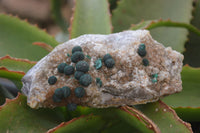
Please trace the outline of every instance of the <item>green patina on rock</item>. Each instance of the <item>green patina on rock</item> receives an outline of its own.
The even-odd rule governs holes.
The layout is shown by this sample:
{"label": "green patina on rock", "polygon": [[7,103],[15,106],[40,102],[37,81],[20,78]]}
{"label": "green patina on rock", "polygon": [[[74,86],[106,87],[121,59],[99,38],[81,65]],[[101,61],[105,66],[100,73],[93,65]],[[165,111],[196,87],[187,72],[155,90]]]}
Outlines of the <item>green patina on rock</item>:
{"label": "green patina on rock", "polygon": [[152,77],[152,82],[155,83],[157,82],[158,74],[156,73],[157,74],[153,74]]}
{"label": "green patina on rock", "polygon": [[102,87],[102,82],[100,78],[96,78],[96,83],[98,87]]}
{"label": "green patina on rock", "polygon": [[102,62],[101,58],[100,58],[96,60],[94,66],[98,71],[102,66]]}

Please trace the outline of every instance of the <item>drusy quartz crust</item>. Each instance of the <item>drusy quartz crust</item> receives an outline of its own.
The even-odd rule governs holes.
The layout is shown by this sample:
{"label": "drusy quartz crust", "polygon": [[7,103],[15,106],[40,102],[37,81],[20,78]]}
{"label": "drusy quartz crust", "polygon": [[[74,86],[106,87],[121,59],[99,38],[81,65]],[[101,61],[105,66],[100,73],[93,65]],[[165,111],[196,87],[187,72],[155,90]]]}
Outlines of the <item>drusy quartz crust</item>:
{"label": "drusy quartz crust", "polygon": [[[83,35],[79,37],[68,41],[55,47],[54,50],[38,62],[34,67],[30,69],[22,79],[23,85],[22,91],[27,97],[28,105],[33,108],[46,107],[52,108],[59,106],[67,106],[69,110],[75,110],[76,106],[86,106],[98,108],[115,107],[126,105],[144,104],[144,103],[157,101],[161,97],[182,91],[182,84],[180,72],[181,72],[182,68],[183,55],[169,47],[166,48],[161,44],[153,39],[148,30],[138,30],[136,31],[127,31],[106,35],[91,34],[89,35]],[[62,73],[63,68],[59,73],[58,66],[62,63],[69,64],[64,67],[64,73]],[[66,90],[57,92],[56,89],[65,87],[66,86],[70,88],[70,93]],[[102,59],[102,62],[95,62],[99,59]],[[49,78],[54,75],[56,78]]]}

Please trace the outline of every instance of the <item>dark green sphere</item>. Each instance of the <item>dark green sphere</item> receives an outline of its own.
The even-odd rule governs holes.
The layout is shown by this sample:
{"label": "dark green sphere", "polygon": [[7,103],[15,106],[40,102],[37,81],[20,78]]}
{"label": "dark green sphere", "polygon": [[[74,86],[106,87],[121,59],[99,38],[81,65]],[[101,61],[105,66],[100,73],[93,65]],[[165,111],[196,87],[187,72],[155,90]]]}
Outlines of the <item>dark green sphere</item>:
{"label": "dark green sphere", "polygon": [[55,90],[53,96],[54,97],[52,97],[54,102],[61,102],[61,101],[63,98],[63,89],[61,88],[59,88]]}
{"label": "dark green sphere", "polygon": [[84,72],[88,72],[89,70],[89,64],[85,61],[79,61],[76,65],[76,70],[79,71]]}
{"label": "dark green sphere", "polygon": [[104,63],[107,59],[109,59],[113,57],[109,54],[105,54],[107,55],[104,55],[103,60]]}
{"label": "dark green sphere", "polygon": [[71,103],[67,104],[67,109],[70,111],[75,111],[77,107],[78,106],[74,103]]}
{"label": "dark green sphere", "polygon": [[57,82],[57,78],[54,76],[52,76],[48,78],[48,83],[51,85],[55,84]]}
{"label": "dark green sphere", "polygon": [[64,99],[65,98],[69,97],[71,93],[71,89],[69,87],[65,86],[63,88],[62,86],[63,94]]}
{"label": "dark green sphere", "polygon": [[107,59],[105,62],[105,66],[108,68],[113,68],[115,64],[115,61],[111,58]]}
{"label": "dark green sphere", "polygon": [[146,48],[145,44],[142,43],[141,45],[140,43],[137,53],[142,57],[146,56]]}
{"label": "dark green sphere", "polygon": [[64,68],[68,65],[66,63],[63,63],[59,64],[57,68],[58,70],[58,72],[63,73],[64,73]]}
{"label": "dark green sphere", "polygon": [[76,87],[78,88],[75,88],[74,92],[76,97],[80,98],[84,96],[85,94],[85,89],[81,87]]}
{"label": "dark green sphere", "polygon": [[75,79],[79,80],[82,75],[84,75],[84,72],[78,71],[76,71],[74,75]]}
{"label": "dark green sphere", "polygon": [[144,58],[142,61],[144,66],[148,66],[149,64],[149,63],[148,59]]}
{"label": "dark green sphere", "polygon": [[89,86],[89,83],[90,85],[92,81],[92,77],[88,74],[85,74],[81,76],[79,80],[79,83],[84,86]]}
{"label": "dark green sphere", "polygon": [[64,74],[66,75],[70,75],[74,73],[74,67],[72,66],[66,66],[64,69]]}
{"label": "dark green sphere", "polygon": [[78,51],[82,52],[82,48],[79,46],[75,46],[74,48],[73,46],[72,53],[72,54]]}
{"label": "dark green sphere", "polygon": [[73,53],[71,57],[71,61],[74,63],[78,63],[76,62],[83,60],[85,57],[83,53],[84,52],[76,51],[78,52]]}

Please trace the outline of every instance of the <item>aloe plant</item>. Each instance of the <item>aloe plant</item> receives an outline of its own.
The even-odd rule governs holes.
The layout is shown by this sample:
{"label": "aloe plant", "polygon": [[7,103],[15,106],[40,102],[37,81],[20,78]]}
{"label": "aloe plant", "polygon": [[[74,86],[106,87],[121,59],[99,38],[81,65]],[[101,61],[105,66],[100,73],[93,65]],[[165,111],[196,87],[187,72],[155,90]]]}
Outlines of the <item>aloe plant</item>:
{"label": "aloe plant", "polygon": [[[45,132],[52,133],[70,132],[74,133],[79,132],[91,133],[98,132],[140,132],[173,133],[178,132],[185,133],[192,132],[191,124],[183,121],[200,121],[200,99],[199,92],[200,68],[193,68],[188,65],[184,66],[182,72],[183,90],[181,93],[172,95],[153,103],[138,105],[131,107],[127,106],[115,108],[111,108],[99,109],[79,106],[75,111],[69,111],[64,107],[59,107],[52,109],[32,109],[27,105],[25,96],[20,91],[22,86],[21,79],[26,72],[39,60],[59,44],[55,39],[39,28],[30,24],[25,20],[21,20],[17,17],[5,14],[0,14],[0,69],[0,77],[8,79],[15,83],[19,91],[18,96],[13,99],[7,99],[12,97],[4,86],[0,86],[4,93],[0,93],[0,124],[0,132],[6,132],[21,133],[34,132],[41,133]],[[70,38],[74,38],[84,34],[108,34],[125,30],[149,29],[153,37],[167,46],[171,46],[174,49],[180,52],[184,52],[184,46],[186,43],[188,33],[190,33],[189,37],[190,41],[186,44],[197,44],[200,37],[199,22],[200,24],[200,0],[196,1],[196,6],[192,7],[192,0],[156,0],[152,1],[146,0],[123,0],[119,1],[115,0],[76,0],[74,10],[70,24],[69,31]],[[52,5],[54,17],[65,33],[68,25],[61,15],[60,10],[60,4],[58,0],[52,0]],[[187,50],[192,50],[189,46],[185,53],[188,62],[191,57]],[[113,10],[110,13],[109,5],[109,1]],[[192,25],[190,22],[193,15]]]}

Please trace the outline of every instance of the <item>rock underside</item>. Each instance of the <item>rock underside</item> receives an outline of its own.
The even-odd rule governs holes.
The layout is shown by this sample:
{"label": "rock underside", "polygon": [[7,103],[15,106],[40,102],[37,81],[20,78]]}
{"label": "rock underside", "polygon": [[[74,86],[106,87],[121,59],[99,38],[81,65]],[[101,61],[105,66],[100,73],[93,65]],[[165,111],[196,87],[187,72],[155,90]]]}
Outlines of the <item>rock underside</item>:
{"label": "rock underside", "polygon": [[[182,91],[182,86],[181,75],[183,55],[173,50],[169,47],[165,48],[163,45],[152,39],[152,38],[148,30],[138,30],[136,31],[128,31],[107,35],[84,35],[66,42],[58,46],[50,53],[42,59],[31,69],[27,73],[22,79],[23,85],[22,91],[27,97],[28,105],[33,108],[46,107],[52,108],[58,106],[65,106],[72,103],[78,105],[100,108],[121,106],[126,105],[144,104],[144,103],[157,101],[160,97]],[[79,83],[86,82],[85,80],[81,81],[74,78],[74,74],[69,75],[58,72],[58,64],[65,63],[74,67],[74,73],[76,72],[76,63],[71,62],[72,50],[76,46],[80,46],[85,57],[82,61],[88,62],[89,70],[86,74],[91,76],[92,79],[88,86]],[[64,85],[71,89],[70,95],[59,102],[55,102],[52,98],[57,88],[62,88]],[[107,66],[103,58],[106,54],[110,54],[114,62],[114,66],[109,67],[108,65],[113,65],[111,60]],[[74,89],[78,87],[84,88],[85,93],[82,97],[78,97]],[[142,43],[145,47],[146,54],[141,56],[138,51]],[[50,76],[55,76],[57,80],[55,84],[50,85],[48,81]]]}

